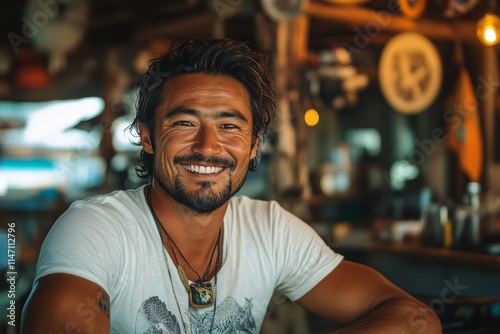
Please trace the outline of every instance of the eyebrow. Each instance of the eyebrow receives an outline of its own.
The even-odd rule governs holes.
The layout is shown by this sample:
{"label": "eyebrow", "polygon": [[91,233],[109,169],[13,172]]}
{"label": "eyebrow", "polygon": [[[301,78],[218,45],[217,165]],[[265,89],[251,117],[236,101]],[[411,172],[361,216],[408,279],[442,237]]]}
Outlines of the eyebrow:
{"label": "eyebrow", "polygon": [[[188,115],[200,117],[203,114],[199,110],[185,107],[178,107],[166,113],[165,119],[170,119],[175,117],[179,115]],[[249,123],[248,119],[242,114],[238,111],[234,110],[228,111],[218,111],[212,116],[210,118],[218,119],[225,118],[235,118],[240,120],[246,123]]]}

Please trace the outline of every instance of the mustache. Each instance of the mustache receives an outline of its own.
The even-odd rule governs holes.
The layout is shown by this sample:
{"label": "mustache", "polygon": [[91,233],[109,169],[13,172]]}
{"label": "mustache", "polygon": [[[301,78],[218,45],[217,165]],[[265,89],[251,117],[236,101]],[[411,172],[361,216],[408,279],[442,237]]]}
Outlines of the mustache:
{"label": "mustache", "polygon": [[176,156],[174,159],[174,163],[179,164],[198,164],[202,163],[210,165],[215,165],[227,168],[235,168],[236,162],[232,159],[226,158],[213,156],[207,157],[201,154],[191,154],[193,155]]}

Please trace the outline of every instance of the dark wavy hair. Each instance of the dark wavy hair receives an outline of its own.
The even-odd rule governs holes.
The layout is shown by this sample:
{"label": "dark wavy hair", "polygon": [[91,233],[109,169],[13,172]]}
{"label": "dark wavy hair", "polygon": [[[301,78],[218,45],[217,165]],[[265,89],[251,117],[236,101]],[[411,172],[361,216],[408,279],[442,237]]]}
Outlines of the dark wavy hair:
{"label": "dark wavy hair", "polygon": [[[170,79],[187,74],[202,73],[217,76],[224,76],[236,79],[245,87],[248,92],[253,124],[252,133],[252,146],[258,137],[262,137],[275,116],[276,110],[272,81],[268,73],[268,58],[265,53],[251,49],[247,43],[228,39],[205,39],[191,38],[179,43],[179,40],[172,45],[171,50],[157,58],[150,60],[148,71],[142,75],[139,81],[139,91],[136,103],[137,115],[128,129],[135,135],[139,135],[139,123],[146,124],[154,145],[154,128],[155,112],[157,108],[163,101],[163,97],[169,93],[165,88],[165,83]],[[146,178],[152,176],[154,167],[154,156],[141,149],[140,161],[135,171],[139,177]],[[257,159],[253,158],[249,164],[249,170],[254,171],[257,166]],[[141,145],[138,141],[135,145]]]}

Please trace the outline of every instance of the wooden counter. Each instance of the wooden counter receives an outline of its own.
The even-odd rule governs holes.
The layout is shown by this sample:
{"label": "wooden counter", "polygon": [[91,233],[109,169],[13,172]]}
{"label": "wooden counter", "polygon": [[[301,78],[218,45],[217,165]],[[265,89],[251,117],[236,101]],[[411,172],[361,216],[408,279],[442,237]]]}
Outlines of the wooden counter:
{"label": "wooden counter", "polygon": [[345,256],[346,259],[365,264],[380,272],[391,281],[411,294],[418,296],[429,296],[433,298],[440,297],[450,284],[457,284],[463,288],[456,297],[465,298],[492,297],[500,298],[500,255],[492,255],[484,253],[464,251],[442,248],[425,247],[417,244],[395,243],[387,243],[364,240],[367,242],[348,242],[331,246],[335,251]]}
{"label": "wooden counter", "polygon": [[460,266],[478,269],[500,271],[500,255],[493,255],[477,252],[464,251],[442,248],[426,247],[414,244],[400,243],[392,243],[372,242],[366,245],[342,244],[334,249],[339,253],[356,251],[365,251],[371,253],[384,253],[416,260],[421,260],[430,263],[440,263],[452,266]]}

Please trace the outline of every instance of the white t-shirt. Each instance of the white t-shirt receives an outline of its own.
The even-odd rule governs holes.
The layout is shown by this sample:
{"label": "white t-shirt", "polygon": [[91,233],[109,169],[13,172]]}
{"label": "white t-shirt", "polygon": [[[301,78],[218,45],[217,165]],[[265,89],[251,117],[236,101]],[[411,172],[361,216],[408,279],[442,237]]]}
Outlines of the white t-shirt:
{"label": "white t-shirt", "polygon": [[[212,326],[214,333],[258,333],[273,293],[276,289],[292,300],[298,299],[313,287],[341,262],[342,256],[333,252],[310,227],[274,202],[254,200],[242,196],[232,198],[224,218],[224,232],[222,265],[217,275],[215,317],[212,325],[214,307],[199,309],[189,308],[188,297],[171,258],[166,261],[158,231],[144,196],[144,187],[133,190],[119,191],[75,202],[56,222],[44,242],[38,262],[36,279],[51,273],[67,273],[79,276],[94,282],[107,291],[110,297],[111,333],[209,333]],[[96,311],[83,300],[77,311],[84,317],[92,318]]]}

